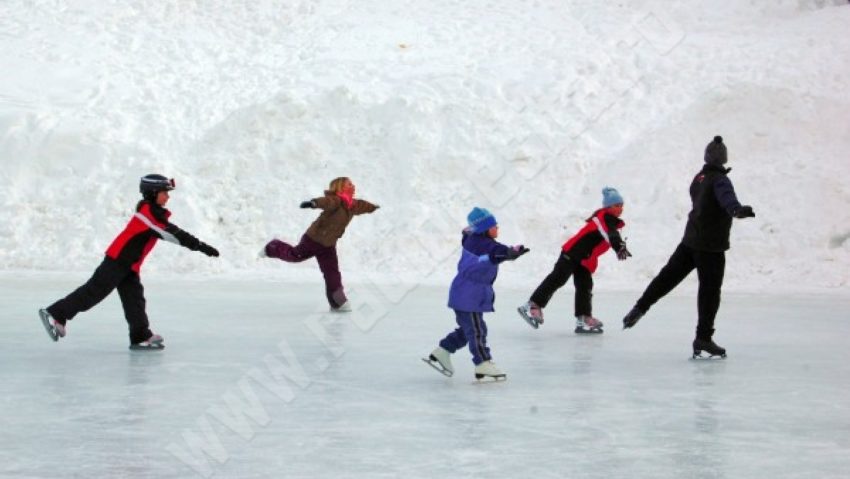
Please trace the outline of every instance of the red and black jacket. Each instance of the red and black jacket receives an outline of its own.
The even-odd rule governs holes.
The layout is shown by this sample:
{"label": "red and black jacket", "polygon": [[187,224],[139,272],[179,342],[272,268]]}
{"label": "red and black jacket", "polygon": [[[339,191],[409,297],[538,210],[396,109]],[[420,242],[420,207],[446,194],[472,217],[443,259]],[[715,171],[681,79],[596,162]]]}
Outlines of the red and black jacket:
{"label": "red and black jacket", "polygon": [[161,239],[178,244],[192,250],[198,250],[201,241],[168,221],[171,214],[168,210],[147,200],[139,201],[135,213],[125,228],[114,240],[106,251],[106,256],[112,259],[127,265],[134,271],[138,273],[145,258],[155,245],[157,240]]}
{"label": "red and black jacket", "polygon": [[618,251],[622,246],[623,242],[617,230],[623,228],[625,223],[615,216],[607,213],[606,209],[600,209],[593,213],[583,228],[562,246],[563,253],[573,260],[578,262],[592,273],[598,268],[598,258],[612,247]]}

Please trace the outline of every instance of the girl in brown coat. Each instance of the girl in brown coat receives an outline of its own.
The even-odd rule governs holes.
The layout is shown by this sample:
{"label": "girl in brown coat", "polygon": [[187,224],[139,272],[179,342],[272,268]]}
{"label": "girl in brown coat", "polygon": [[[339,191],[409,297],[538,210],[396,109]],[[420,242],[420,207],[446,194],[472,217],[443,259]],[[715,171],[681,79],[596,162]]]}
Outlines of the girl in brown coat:
{"label": "girl in brown coat", "polygon": [[355,186],[348,177],[339,177],[330,182],[329,189],[325,191],[324,196],[300,203],[300,208],[317,208],[323,211],[311,225],[302,237],[298,245],[294,246],[277,239],[270,241],[261,252],[261,256],[272,257],[288,262],[301,262],[313,257],[317,259],[321,271],[324,277],[326,288],[326,295],[332,311],[342,312],[352,310],[345,295],[338,263],[336,244],[355,215],[373,212],[380,207],[367,201],[354,198]]}

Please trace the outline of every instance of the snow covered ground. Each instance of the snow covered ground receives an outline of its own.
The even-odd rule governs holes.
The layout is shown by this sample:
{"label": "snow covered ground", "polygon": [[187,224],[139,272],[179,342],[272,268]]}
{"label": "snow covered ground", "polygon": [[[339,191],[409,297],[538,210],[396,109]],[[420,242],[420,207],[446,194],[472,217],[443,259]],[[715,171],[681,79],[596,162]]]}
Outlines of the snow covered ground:
{"label": "snow covered ground", "polygon": [[[850,6],[839,0],[590,1],[324,0],[197,2],[188,1],[8,0],[0,2],[0,369],[0,477],[471,477],[840,478],[850,469],[850,417],[846,397],[850,264],[850,89],[850,45],[846,40]],[[690,278],[632,331],[619,331],[619,321],[680,240],[689,206],[687,185],[702,163],[703,146],[717,133],[725,136],[738,197],[758,214],[733,226],[717,339],[731,354],[725,362],[699,363],[686,360],[695,324],[695,278]],[[142,271],[154,328],[168,339],[162,354],[131,354],[115,296],[72,322],[68,339],[50,344],[34,312],[84,282],[133,211],[139,177],[152,171],[176,177],[178,186],[169,205],[176,223],[222,250],[217,260],[170,245],[158,245]],[[456,355],[457,377],[444,379],[419,361],[453,325],[444,300],[458,254],[458,233],[471,206],[485,206],[497,214],[505,243],[524,243],[533,251],[500,271],[496,314],[490,316],[492,352],[510,377],[505,384],[473,386],[467,355]],[[625,263],[605,256],[595,277],[595,312],[610,326],[604,337],[576,337],[572,332],[572,286],[555,296],[543,330],[532,331],[512,311],[550,269],[563,242],[599,204],[605,185],[616,186],[626,199],[626,235],[634,257]],[[343,276],[356,310],[348,316],[327,316],[315,263],[288,265],[256,258],[256,251],[272,236],[295,241],[316,215],[296,205],[320,193],[336,176],[352,176],[360,196],[383,206],[376,214],[356,218],[339,245]]]}
{"label": "snow covered ground", "polygon": [[223,254],[218,262],[176,251],[159,251],[148,269],[299,278],[299,273],[255,265],[254,252],[273,235],[296,241],[315,215],[296,209],[299,201],[319,195],[332,177],[352,176],[361,196],[383,206],[378,214],[356,220],[343,242],[343,264],[348,271],[379,271],[391,281],[445,283],[453,272],[441,270],[428,279],[417,274],[455,252],[458,231],[472,205],[489,207],[501,221],[504,241],[529,244],[534,255],[517,266],[522,276],[503,280],[523,286],[547,273],[560,245],[600,203],[602,186],[617,186],[626,199],[627,234],[634,258],[624,265],[606,257],[598,283],[630,289],[654,275],[680,239],[689,205],[687,185],[702,163],[703,148],[716,133],[725,136],[730,152],[731,177],[743,202],[754,205],[757,219],[735,223],[727,280],[731,287],[759,292],[804,288],[847,291],[850,256],[850,161],[850,89],[850,45],[845,41],[850,5],[838,0],[623,2],[516,0],[493,2],[344,0],[227,2],[217,5],[197,2],[10,0],[0,3],[0,162],[0,269],[89,270],[133,210],[139,176],[155,171],[177,178],[178,189],[171,202],[174,222],[219,247]]}
{"label": "snow covered ground", "polygon": [[166,337],[167,349],[158,353],[129,352],[118,299],[112,298],[70,323],[69,336],[54,345],[44,333],[32,307],[77,286],[74,280],[37,274],[20,279],[0,279],[0,315],[4,319],[0,390],[0,477],[264,478],[268,477],[427,478],[439,477],[640,478],[844,478],[850,466],[850,410],[845,379],[850,371],[848,300],[834,297],[726,295],[719,319],[717,339],[730,353],[725,361],[700,362],[688,360],[695,321],[693,295],[677,295],[664,300],[632,330],[621,332],[618,319],[631,306],[634,294],[597,294],[597,313],[608,322],[608,332],[596,337],[574,335],[570,294],[556,296],[541,330],[530,329],[512,309],[528,292],[501,288],[496,313],[488,316],[494,360],[509,374],[506,383],[474,385],[469,351],[459,351],[454,357],[456,376],[447,379],[419,361],[453,325],[453,315],[444,305],[446,288],[351,285],[356,312],[346,315],[325,313],[321,286],[275,282],[148,280],[147,291],[153,327]]}

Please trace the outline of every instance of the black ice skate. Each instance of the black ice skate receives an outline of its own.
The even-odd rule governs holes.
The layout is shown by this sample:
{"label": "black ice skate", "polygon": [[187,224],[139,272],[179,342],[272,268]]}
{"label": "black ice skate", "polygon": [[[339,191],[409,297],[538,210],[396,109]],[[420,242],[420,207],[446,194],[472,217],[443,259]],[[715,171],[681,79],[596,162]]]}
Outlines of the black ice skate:
{"label": "black ice skate", "polygon": [[66,329],[64,324],[60,323],[50,316],[46,309],[39,309],[38,313],[42,323],[47,333],[54,342],[66,335]]}
{"label": "black ice skate", "polygon": [[[726,350],[715,343],[711,340],[706,340],[697,338],[693,342],[693,359],[705,359],[718,358],[722,359],[726,358]],[[704,350],[709,356],[701,356]]]}
{"label": "black ice skate", "polygon": [[588,315],[581,316],[578,316],[576,320],[576,326],[574,332],[577,334],[602,334],[604,324],[598,319]]}
{"label": "black ice skate", "polygon": [[164,338],[157,334],[153,334],[149,339],[138,343],[134,343],[129,346],[129,349],[134,350],[161,350],[165,348],[164,342]]}
{"label": "black ice skate", "polygon": [[632,327],[641,319],[645,312],[640,310],[636,305],[626,315],[623,320],[623,329],[627,329]]}

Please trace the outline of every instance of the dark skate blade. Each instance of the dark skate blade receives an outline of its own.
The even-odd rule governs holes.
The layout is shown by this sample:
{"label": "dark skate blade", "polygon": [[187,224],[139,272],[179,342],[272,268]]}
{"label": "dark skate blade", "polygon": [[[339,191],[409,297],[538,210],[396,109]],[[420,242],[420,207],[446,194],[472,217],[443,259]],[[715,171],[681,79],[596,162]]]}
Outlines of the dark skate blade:
{"label": "dark skate blade", "polygon": [[540,322],[536,319],[526,314],[522,309],[518,307],[517,310],[520,315],[529,325],[535,329],[539,329]]}
{"label": "dark skate blade", "polygon": [[59,337],[58,331],[51,325],[49,321],[49,316],[44,309],[38,311],[39,316],[42,323],[46,331],[49,336],[54,342],[58,341]]}
{"label": "dark skate blade", "polygon": [[577,334],[601,334],[605,332],[601,329],[592,329],[588,330],[581,328],[576,327],[574,331]]}
{"label": "dark skate blade", "polygon": [[426,358],[421,358],[423,362],[424,362],[442,374],[447,377],[451,377],[453,374],[452,372],[445,369],[441,367],[441,365],[437,362],[433,362]]}
{"label": "dark skate blade", "polygon": [[139,351],[159,351],[164,349],[165,345],[161,342],[157,342],[155,343],[151,343],[150,345],[132,344],[129,347],[130,350]]}
{"label": "dark skate blade", "polygon": [[727,355],[725,353],[718,355],[713,355],[706,352],[705,356],[701,355],[703,351],[694,351],[692,357],[689,359],[696,360],[702,360],[706,361],[715,360],[721,360],[726,359]]}

